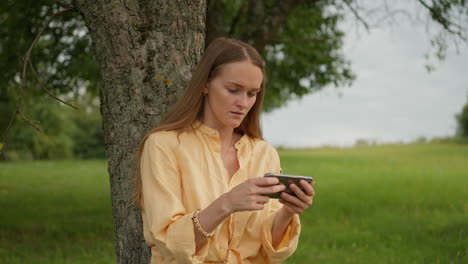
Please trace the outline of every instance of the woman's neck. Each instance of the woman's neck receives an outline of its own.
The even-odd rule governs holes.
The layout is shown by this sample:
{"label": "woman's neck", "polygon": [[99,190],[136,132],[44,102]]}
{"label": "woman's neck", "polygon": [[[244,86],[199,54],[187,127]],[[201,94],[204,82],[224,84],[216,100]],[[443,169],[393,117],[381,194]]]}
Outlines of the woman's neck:
{"label": "woman's neck", "polygon": [[234,132],[234,128],[213,124],[202,119],[201,122],[205,125],[209,127],[218,131],[220,139],[221,147],[224,149],[226,149],[234,146],[235,142],[239,139],[239,135],[238,134]]}

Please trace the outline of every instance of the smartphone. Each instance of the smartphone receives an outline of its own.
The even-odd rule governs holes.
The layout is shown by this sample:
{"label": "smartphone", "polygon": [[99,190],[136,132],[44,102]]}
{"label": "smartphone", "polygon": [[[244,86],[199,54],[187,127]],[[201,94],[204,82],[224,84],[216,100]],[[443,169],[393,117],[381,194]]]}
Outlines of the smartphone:
{"label": "smartphone", "polygon": [[[279,179],[280,183],[286,186],[285,190],[282,192],[285,192],[291,195],[296,196],[296,194],[289,187],[291,183],[293,183],[300,188],[303,189],[301,183],[300,185],[300,180],[304,180],[308,183],[310,184],[313,180],[313,178],[308,176],[303,176],[284,174],[267,173],[263,176],[266,177],[274,177]],[[268,194],[264,194],[267,196],[271,198],[278,199],[282,198],[280,196],[281,192],[277,192],[279,193]]]}

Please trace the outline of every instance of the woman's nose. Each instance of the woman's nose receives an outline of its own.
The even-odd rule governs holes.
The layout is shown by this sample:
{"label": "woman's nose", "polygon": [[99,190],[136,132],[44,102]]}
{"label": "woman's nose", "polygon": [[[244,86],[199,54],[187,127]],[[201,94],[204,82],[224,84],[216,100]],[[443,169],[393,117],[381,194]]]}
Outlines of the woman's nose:
{"label": "woman's nose", "polygon": [[243,108],[246,108],[247,106],[248,97],[246,93],[243,93],[239,96],[237,104]]}

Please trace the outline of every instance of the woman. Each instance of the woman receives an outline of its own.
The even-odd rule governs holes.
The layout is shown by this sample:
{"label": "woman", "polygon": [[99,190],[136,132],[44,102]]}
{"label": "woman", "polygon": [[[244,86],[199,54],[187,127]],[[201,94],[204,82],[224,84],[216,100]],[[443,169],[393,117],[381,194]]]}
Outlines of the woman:
{"label": "woman", "polygon": [[264,70],[262,58],[252,46],[234,39],[218,38],[209,45],[194,72],[186,90],[177,103],[158,128],[152,130],[141,142],[139,156],[139,172],[136,196],[142,212],[145,240],[151,248],[152,256],[151,263],[280,263],[294,252],[297,246],[300,229],[299,215],[311,205],[314,194],[313,186],[302,181],[303,192],[298,186],[291,186],[297,197],[282,192],[281,199],[269,199],[265,194],[281,192],[285,187],[275,178],[261,177],[268,172],[280,173],[280,161],[276,150],[263,140],[259,121],[264,92]]}

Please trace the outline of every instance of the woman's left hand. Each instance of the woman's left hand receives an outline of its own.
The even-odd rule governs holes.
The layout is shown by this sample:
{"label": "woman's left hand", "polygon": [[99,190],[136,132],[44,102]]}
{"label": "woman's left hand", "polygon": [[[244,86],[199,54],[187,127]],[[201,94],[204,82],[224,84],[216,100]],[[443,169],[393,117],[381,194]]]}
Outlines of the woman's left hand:
{"label": "woman's left hand", "polygon": [[305,211],[308,207],[312,205],[314,196],[315,196],[315,192],[313,188],[315,182],[310,183],[310,184],[303,180],[300,181],[302,189],[296,185],[291,183],[290,188],[296,195],[296,197],[285,192],[282,192],[279,202],[283,204],[283,210],[285,210],[291,214],[299,214]]}

